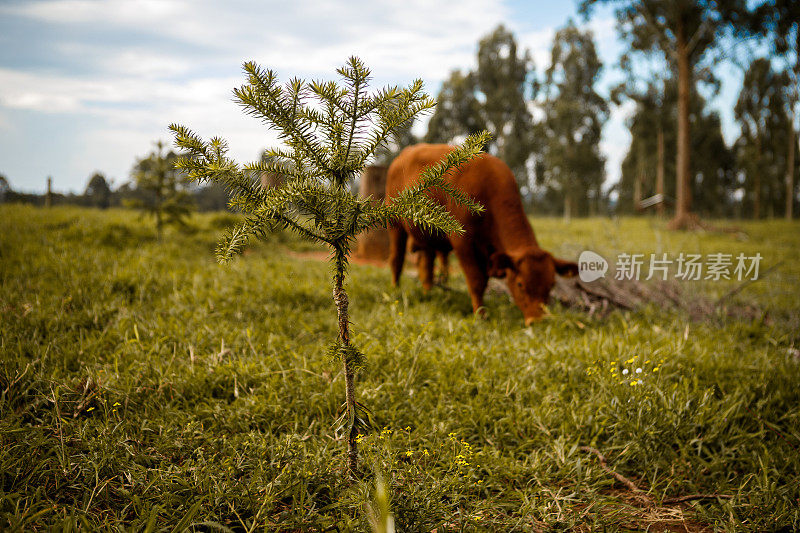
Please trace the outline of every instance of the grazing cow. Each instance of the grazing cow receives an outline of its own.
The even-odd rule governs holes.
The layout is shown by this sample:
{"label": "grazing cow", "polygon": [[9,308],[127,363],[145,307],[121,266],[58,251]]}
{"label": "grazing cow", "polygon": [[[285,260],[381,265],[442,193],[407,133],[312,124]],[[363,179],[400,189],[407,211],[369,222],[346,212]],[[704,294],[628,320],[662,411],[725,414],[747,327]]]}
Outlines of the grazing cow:
{"label": "grazing cow", "polygon": [[[518,186],[510,168],[498,158],[488,154],[483,154],[448,175],[447,180],[484,206],[485,210],[482,214],[474,214],[439,192],[430,192],[431,196],[448,209],[464,228],[463,234],[427,234],[403,221],[390,229],[390,261],[394,284],[398,285],[404,262],[407,240],[410,235],[412,249],[419,252],[418,261],[419,276],[425,290],[429,290],[433,282],[433,268],[436,255],[442,258],[454,250],[464,273],[475,313],[482,312],[483,296],[490,277],[505,278],[509,289],[527,324],[541,318],[551,290],[555,283],[555,274],[572,277],[578,273],[578,264],[556,258],[539,247],[530,223],[524,212]],[[386,202],[390,203],[399,192],[415,183],[423,169],[441,160],[454,147],[446,145],[419,144],[404,149],[389,167],[386,184]]]}

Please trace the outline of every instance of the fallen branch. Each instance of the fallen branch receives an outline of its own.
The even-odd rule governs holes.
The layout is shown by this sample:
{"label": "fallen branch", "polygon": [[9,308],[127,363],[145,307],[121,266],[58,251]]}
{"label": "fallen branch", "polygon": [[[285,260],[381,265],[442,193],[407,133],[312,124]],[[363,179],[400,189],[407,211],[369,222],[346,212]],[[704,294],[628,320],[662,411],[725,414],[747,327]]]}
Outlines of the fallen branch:
{"label": "fallen branch", "polygon": [[586,452],[592,453],[597,456],[600,466],[603,470],[628,487],[628,489],[635,493],[640,497],[652,503],[652,500],[632,481],[608,467],[606,458],[600,451],[595,448],[587,446],[581,446],[579,449]]}
{"label": "fallen branch", "polygon": [[666,499],[662,501],[662,504],[669,504],[684,503],[690,501],[700,500],[707,499],[731,499],[734,497],[731,495],[719,494],[693,494],[684,496]]}
{"label": "fallen branch", "polygon": [[576,284],[578,288],[584,292],[592,295],[602,300],[609,301],[618,307],[628,310],[634,310],[635,305],[621,299],[619,294],[616,294],[609,288],[604,292],[597,290],[588,284],[581,281],[577,281]]}
{"label": "fallen branch", "polygon": [[[606,457],[600,451],[595,448],[587,446],[579,446],[580,450],[594,454],[598,458],[601,469],[612,476],[627,487],[639,499],[650,506],[654,504],[653,499],[629,479],[615,471],[608,466]],[[712,493],[708,494],[694,494],[665,499],[660,503],[663,505],[677,504],[692,501],[708,499],[733,499],[732,495]]]}

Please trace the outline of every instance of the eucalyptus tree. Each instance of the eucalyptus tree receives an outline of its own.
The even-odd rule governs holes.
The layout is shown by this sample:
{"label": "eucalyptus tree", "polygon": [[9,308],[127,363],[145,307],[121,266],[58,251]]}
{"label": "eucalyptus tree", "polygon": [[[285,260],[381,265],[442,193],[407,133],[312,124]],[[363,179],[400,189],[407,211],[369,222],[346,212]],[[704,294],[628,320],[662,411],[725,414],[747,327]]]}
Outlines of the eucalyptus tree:
{"label": "eucalyptus tree", "polygon": [[800,146],[800,134],[798,134],[800,114],[800,4],[797,0],[772,0],[761,5],[755,10],[753,19],[756,29],[769,37],[777,57],[783,60],[784,70],[790,81],[786,88],[788,114],[790,121],[786,144],[787,160],[784,179],[785,199],[784,214],[787,219],[792,219],[796,194],[796,183],[794,177],[797,172],[798,150]]}
{"label": "eucalyptus tree", "polygon": [[738,142],[740,165],[746,177],[745,184],[746,197],[754,218],[762,218],[766,202],[769,213],[775,214],[777,205],[787,192],[781,185],[788,163],[786,138],[792,134],[791,121],[788,115],[787,88],[790,79],[785,72],[775,72],[769,59],[759,58],[752,62],[745,75],[740,93],[734,109],[735,116],[741,127],[741,135]]}
{"label": "eucalyptus tree", "polygon": [[533,72],[533,64],[528,50],[520,51],[513,33],[501,25],[479,42],[477,57],[477,69],[475,73],[475,84],[482,101],[481,108],[483,121],[494,136],[494,143],[489,149],[512,169],[521,188],[528,185],[526,164],[533,149],[533,118],[528,109],[528,102],[533,95],[534,86],[530,79]]}
{"label": "eucalyptus tree", "polygon": [[[674,129],[676,86],[674,78],[656,62],[634,62],[629,53],[623,53],[619,60],[621,70],[625,73],[625,80],[611,90],[610,99],[614,105],[621,105],[623,101],[630,100],[636,104],[635,114],[628,122],[632,139],[630,149],[622,164],[622,174],[617,190],[620,196],[618,204],[633,209],[638,209],[643,194],[651,193],[661,195],[662,201],[655,206],[660,217],[665,213],[668,185],[665,180],[669,163],[666,158],[668,129]],[[654,183],[647,179],[648,176],[654,176]],[[671,168],[674,174],[674,164]],[[674,187],[671,193],[674,197]]]}
{"label": "eucalyptus tree", "polygon": [[482,114],[481,104],[476,96],[477,89],[474,72],[463,73],[459,70],[454,70],[444,82],[437,98],[437,105],[428,125],[427,133],[424,137],[424,142],[435,143],[450,143],[459,138],[485,130],[487,126]]}
{"label": "eucalyptus tree", "polygon": [[674,172],[674,167],[665,157],[667,147],[674,147],[674,113],[670,113],[664,102],[668,97],[664,88],[665,84],[651,81],[645,90],[640,92],[627,86],[621,86],[612,91],[612,99],[618,104],[622,95],[637,103],[634,112],[627,122],[631,137],[631,144],[622,163],[620,180],[616,188],[618,195],[618,211],[631,212],[639,209],[639,204],[644,197],[653,194],[662,194],[662,202],[656,206],[659,215],[663,215],[665,206],[664,198],[669,194],[674,196],[674,189],[668,186],[665,179],[667,172]]}
{"label": "eucalyptus tree", "polygon": [[[406,88],[388,87],[373,93],[368,92],[369,69],[357,58],[352,57],[337,71],[343,81],[309,82],[296,78],[281,86],[274,72],[249,61],[244,66],[248,82],[234,90],[235,98],[245,111],[276,131],[283,146],[267,150],[267,157],[242,166],[227,156],[227,143],[218,137],[205,141],[183,125],[172,124],[176,145],[187,151],[176,163],[191,179],[224,184],[231,192],[231,205],[246,214],[245,221],[225,235],[217,249],[218,259],[228,262],[251,238],[278,229],[289,228],[302,238],[328,246],[333,269],[332,292],[338,323],[338,338],[330,345],[329,354],[342,362],[345,380],[345,408],[344,423],[347,442],[347,468],[352,475],[357,472],[357,437],[368,415],[355,400],[355,378],[364,361],[364,355],[351,341],[349,302],[345,282],[350,253],[356,237],[361,232],[405,219],[427,231],[462,232],[462,228],[446,209],[426,193],[433,187],[450,196],[453,201],[473,211],[479,211],[483,208],[444,179],[446,174],[477,155],[488,139],[486,131],[469,137],[441,161],[423,171],[416,185],[405,190],[388,204],[377,204],[354,193],[351,184],[378,149],[396,130],[436,105],[424,92],[420,79]],[[261,187],[260,176],[264,173],[282,174],[285,180],[273,187]]]}
{"label": "eucalyptus tree", "polygon": [[725,33],[742,34],[749,31],[749,13],[746,0],[720,0],[713,2],[698,0],[581,0],[580,10],[588,15],[596,4],[607,4],[615,6],[619,32],[627,41],[632,50],[647,53],[657,53],[662,55],[677,82],[676,204],[675,215],[669,226],[675,229],[689,228],[696,224],[692,209],[691,182],[691,152],[690,109],[691,95],[694,89],[698,65],[718,44]]}
{"label": "eucalyptus tree", "polygon": [[[665,157],[666,152],[675,152],[677,123],[674,103],[677,95],[674,80],[669,77],[650,81],[641,92],[627,85],[612,91],[618,99],[620,91],[625,91],[626,96],[636,102],[636,108],[628,123],[631,135],[631,142],[628,152],[623,160],[621,178],[617,187],[621,208],[625,211],[628,205],[637,206],[642,197],[652,194],[663,194],[665,199],[675,198],[675,180],[666,180],[665,176],[675,176],[675,160]],[[714,216],[728,216],[734,214],[734,191],[737,187],[735,176],[735,159],[722,134],[720,117],[716,112],[709,110],[705,100],[699,93],[695,93],[691,101],[691,111],[694,129],[691,157],[694,162],[690,184],[694,207],[699,213]],[[665,205],[663,201],[657,207],[658,213],[663,213]]]}
{"label": "eucalyptus tree", "polygon": [[528,51],[520,52],[514,34],[501,25],[478,42],[477,69],[467,72],[453,71],[444,83],[437,99],[439,104],[429,124],[424,141],[449,143],[466,135],[487,129],[493,133],[493,140],[486,149],[508,164],[514,173],[521,189],[528,187],[528,162],[532,153],[536,150],[533,118],[528,108],[528,104],[535,94],[536,86],[533,82],[533,64]]}
{"label": "eucalyptus tree", "polygon": [[594,213],[598,207],[602,192],[601,188],[605,174],[605,160],[599,150],[602,126],[608,117],[608,104],[596,91],[596,84],[602,65],[596,50],[591,32],[580,31],[571,20],[567,26],[559,30],[554,37],[551,54],[551,64],[545,74],[543,107],[545,116],[540,126],[543,135],[541,161],[541,172],[537,172],[537,179],[543,184],[558,189],[563,198],[565,219],[579,211]]}

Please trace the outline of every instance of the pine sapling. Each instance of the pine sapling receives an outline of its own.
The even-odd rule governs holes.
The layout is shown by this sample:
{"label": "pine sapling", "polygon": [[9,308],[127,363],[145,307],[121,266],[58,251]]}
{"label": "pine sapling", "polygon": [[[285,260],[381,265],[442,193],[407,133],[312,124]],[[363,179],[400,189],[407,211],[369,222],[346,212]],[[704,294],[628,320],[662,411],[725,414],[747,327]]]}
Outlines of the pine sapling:
{"label": "pine sapling", "polygon": [[191,197],[185,187],[185,177],[175,166],[175,162],[178,156],[173,152],[163,153],[164,143],[160,140],[155,143],[157,150],[146,157],[138,160],[132,171],[132,176],[137,188],[147,196],[143,198],[135,198],[127,202],[125,206],[141,209],[155,218],[158,240],[162,238],[164,224],[186,226],[186,219],[192,211],[193,205]]}
{"label": "pine sapling", "polygon": [[[352,192],[350,186],[376,151],[402,126],[436,105],[424,92],[420,79],[406,88],[390,87],[371,93],[367,89],[370,72],[358,58],[353,57],[337,70],[343,82],[304,81],[296,78],[283,85],[277,81],[275,73],[250,62],[244,65],[248,83],[234,90],[235,99],[247,113],[262,120],[268,127],[277,131],[282,147],[269,150],[261,160],[241,166],[227,156],[227,144],[220,137],[205,141],[184,126],[174,124],[169,127],[175,133],[175,144],[186,152],[175,164],[193,180],[223,184],[231,193],[230,206],[246,214],[244,222],[227,233],[218,246],[217,255],[221,262],[227,261],[240,251],[250,238],[280,229],[290,229],[304,238],[330,247],[333,267],[333,298],[337,313],[339,334],[328,353],[342,361],[345,380],[345,428],[347,444],[347,468],[351,474],[356,474],[358,457],[356,438],[365,415],[355,398],[355,377],[365,358],[351,341],[348,298],[344,283],[351,249],[359,233],[405,219],[430,232],[459,233],[464,231],[446,209],[425,193],[435,188],[449,195],[457,203],[475,212],[483,210],[480,205],[445,181],[446,174],[476,156],[489,138],[486,132],[470,136],[439,163],[426,168],[415,186],[404,191],[389,205],[377,204]],[[263,172],[279,174],[285,178],[279,186],[262,188],[259,178]]]}

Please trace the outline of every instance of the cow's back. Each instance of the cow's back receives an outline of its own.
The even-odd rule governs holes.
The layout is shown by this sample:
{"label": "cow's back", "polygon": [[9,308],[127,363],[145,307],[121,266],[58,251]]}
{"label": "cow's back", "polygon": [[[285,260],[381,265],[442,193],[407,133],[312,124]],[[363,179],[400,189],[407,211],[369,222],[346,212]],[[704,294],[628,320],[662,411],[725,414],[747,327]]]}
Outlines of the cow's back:
{"label": "cow's back", "polygon": [[387,172],[386,195],[387,200],[395,196],[401,191],[409,187],[418,181],[420,172],[427,166],[440,160],[454,148],[444,144],[418,144],[403,149],[390,165]]}
{"label": "cow's back", "polygon": [[[439,192],[431,193],[439,202],[446,206],[451,213],[465,228],[467,232],[488,241],[495,241],[497,237],[498,225],[504,225],[498,218],[521,218],[521,223],[527,224],[524,213],[518,188],[513,174],[507,165],[497,158],[489,154],[481,154],[455,171],[448,174],[446,180],[484,206],[485,210],[483,215],[477,216],[470,213],[464,208]],[[410,187],[418,181],[420,172],[429,166],[442,160],[455,147],[444,144],[418,144],[404,149],[390,165],[387,176],[386,195],[387,203],[404,189]]]}

